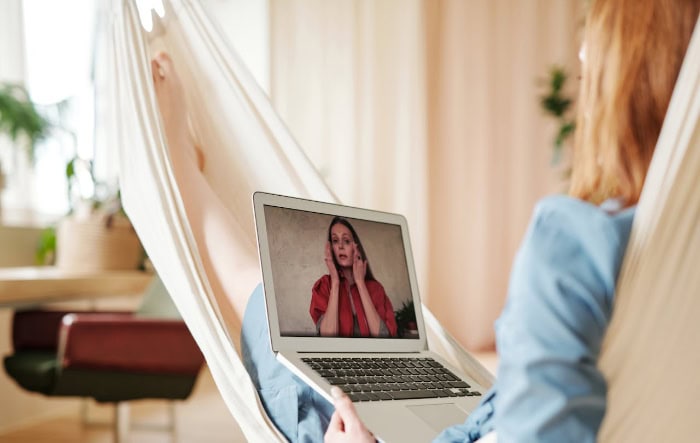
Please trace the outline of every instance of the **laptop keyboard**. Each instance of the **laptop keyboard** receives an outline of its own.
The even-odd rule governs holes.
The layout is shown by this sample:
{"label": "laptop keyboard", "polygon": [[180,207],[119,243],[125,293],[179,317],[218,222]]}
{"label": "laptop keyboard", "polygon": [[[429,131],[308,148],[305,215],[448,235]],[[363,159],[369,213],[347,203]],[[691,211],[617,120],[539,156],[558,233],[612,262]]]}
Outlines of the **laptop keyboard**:
{"label": "laptop keyboard", "polygon": [[452,397],[481,396],[480,392],[473,390],[469,384],[459,378],[438,362],[430,358],[346,358],[342,357],[326,358],[307,357],[301,359],[332,385],[338,386],[355,402],[389,400]]}

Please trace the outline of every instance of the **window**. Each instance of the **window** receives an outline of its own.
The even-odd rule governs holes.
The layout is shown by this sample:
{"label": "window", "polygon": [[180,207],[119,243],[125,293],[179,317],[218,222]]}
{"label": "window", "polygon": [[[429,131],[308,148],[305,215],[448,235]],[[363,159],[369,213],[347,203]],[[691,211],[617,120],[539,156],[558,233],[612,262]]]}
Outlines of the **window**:
{"label": "window", "polygon": [[[8,19],[4,5],[0,15],[6,15],[5,19],[0,18],[0,42],[11,32],[18,34],[19,43],[12,46],[19,55],[9,61],[18,65],[19,79],[23,79],[32,99],[46,115],[61,128],[53,131],[51,137],[37,146],[35,163],[32,167],[6,146],[0,146],[0,160],[7,175],[7,186],[2,196],[3,211],[49,215],[54,219],[66,213],[69,207],[65,170],[66,164],[76,155],[87,160],[94,159],[98,180],[106,180],[114,190],[116,186],[116,162],[113,153],[100,152],[104,135],[95,116],[106,105],[95,82],[93,64],[98,32],[108,29],[100,20],[103,11],[109,11],[110,2],[96,2],[92,0],[13,0],[16,7],[12,12],[18,25],[16,30],[10,30],[4,25]],[[269,89],[269,23],[268,0],[203,0],[202,4],[223,32],[231,41],[265,90]],[[164,12],[161,0],[137,0],[144,26],[150,28],[150,6],[161,16]],[[84,197],[91,197],[92,187],[84,186],[81,191]],[[0,43],[0,59],[7,63],[4,47]],[[0,81],[7,80],[3,76],[4,66],[0,71]],[[16,46],[23,46],[25,51],[17,51]]]}
{"label": "window", "polygon": [[14,63],[21,64],[17,69],[24,73],[24,85],[37,106],[59,129],[52,130],[51,136],[36,146],[35,162],[32,166],[14,150],[10,152],[6,146],[2,157],[8,183],[3,197],[4,210],[28,214],[37,213],[54,217],[65,213],[68,208],[68,201],[65,171],[66,163],[76,155],[89,159],[93,158],[94,132],[94,90],[91,78],[95,6],[93,0],[73,0],[69,2],[50,0],[23,0],[18,14],[20,39],[24,44],[24,53],[14,59]]}

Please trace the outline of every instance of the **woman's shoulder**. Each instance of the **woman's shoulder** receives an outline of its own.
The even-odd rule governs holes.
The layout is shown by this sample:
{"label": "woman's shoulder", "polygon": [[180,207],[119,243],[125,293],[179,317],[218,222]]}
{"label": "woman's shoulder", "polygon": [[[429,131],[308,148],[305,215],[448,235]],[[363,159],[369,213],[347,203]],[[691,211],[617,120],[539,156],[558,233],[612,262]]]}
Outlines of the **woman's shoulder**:
{"label": "woman's shoulder", "polygon": [[324,274],[326,275],[323,275],[314,283],[313,288],[314,291],[317,291],[323,288],[330,288],[331,282],[331,278],[329,274]]}
{"label": "woman's shoulder", "polygon": [[635,209],[634,207],[615,211],[609,211],[610,205],[605,204],[600,206],[566,195],[553,195],[541,199],[535,207],[531,223],[531,231],[541,234],[551,232],[562,233],[569,236],[572,240],[578,240],[588,243],[599,241],[615,247],[626,246],[630,231]]}
{"label": "woman's shoulder", "polygon": [[544,197],[536,206],[526,235],[519,253],[528,256],[524,267],[548,265],[553,270],[557,269],[561,272],[579,272],[570,265],[575,257],[581,257],[610,285],[614,285],[629,238],[635,208],[630,208],[612,212],[588,202],[564,195]]}
{"label": "woman's shoulder", "polygon": [[[536,322],[544,330],[562,325],[575,326],[577,330],[585,330],[592,325],[598,325],[603,331],[612,311],[615,284],[626,248],[634,212],[634,208],[611,212],[590,203],[566,196],[545,197],[536,205],[530,226],[516,257],[512,268],[507,307],[502,313],[499,330],[504,331],[503,325],[527,324],[526,331]],[[592,314],[597,321],[586,323],[581,320]]]}

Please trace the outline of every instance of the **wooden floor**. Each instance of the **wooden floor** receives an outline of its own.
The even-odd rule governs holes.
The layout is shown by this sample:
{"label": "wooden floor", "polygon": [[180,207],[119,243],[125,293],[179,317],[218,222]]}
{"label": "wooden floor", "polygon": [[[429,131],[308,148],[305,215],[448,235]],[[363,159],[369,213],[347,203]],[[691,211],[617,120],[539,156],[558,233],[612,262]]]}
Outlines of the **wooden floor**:
{"label": "wooden floor", "polygon": [[[245,438],[226,407],[218,392],[209,372],[205,369],[201,374],[194,392],[188,401],[175,403],[176,431],[132,429],[129,434],[128,443],[166,443],[205,442],[209,443],[226,442],[244,442]],[[110,443],[114,441],[111,424],[83,427],[79,414],[73,413],[68,415],[51,419],[23,429],[0,435],[0,443]],[[130,403],[131,422],[135,427],[139,423],[158,424],[162,425],[167,423],[168,412],[167,403],[158,401],[140,401]],[[90,419],[109,422],[113,415],[113,407],[89,403]],[[494,352],[475,355],[488,369],[495,373],[498,360]]]}
{"label": "wooden floor", "polygon": [[[223,402],[208,371],[204,370],[199,378],[194,392],[187,402],[175,402],[175,432],[150,429],[138,429],[140,423],[164,426],[168,421],[168,407],[166,402],[158,401],[139,401],[130,403],[131,420],[132,428],[129,432],[128,443],[165,443],[206,442],[210,443],[225,442],[244,442],[245,438]],[[102,425],[83,426],[78,412],[47,420],[23,429],[0,435],[0,443],[110,443],[114,441],[111,422],[114,410],[113,406],[88,403],[90,420],[106,423]]]}

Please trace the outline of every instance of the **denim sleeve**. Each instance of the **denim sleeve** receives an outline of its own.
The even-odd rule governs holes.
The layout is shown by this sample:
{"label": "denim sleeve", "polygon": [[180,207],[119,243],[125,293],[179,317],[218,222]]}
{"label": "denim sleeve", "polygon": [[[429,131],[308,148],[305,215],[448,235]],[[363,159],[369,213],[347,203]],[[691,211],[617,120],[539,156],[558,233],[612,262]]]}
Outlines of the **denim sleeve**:
{"label": "denim sleeve", "polygon": [[471,443],[476,442],[482,437],[494,429],[493,415],[494,411],[493,405],[496,394],[495,386],[484,395],[477,409],[471,412],[464,423],[452,426],[441,432],[433,441],[433,443]]}
{"label": "denim sleeve", "polygon": [[596,365],[603,337],[610,319],[614,287],[629,231],[621,232],[610,216],[599,209],[581,202],[569,202],[560,198],[546,200],[538,207],[528,232],[513,265],[506,307],[496,325],[497,346],[499,351],[498,394],[494,402],[494,419],[499,442],[594,442],[605,412],[606,383]]}
{"label": "denim sleeve", "polygon": [[241,351],[244,365],[257,389],[259,396],[268,415],[288,441],[295,443],[323,441],[324,434],[334,410],[333,405],[326,400],[277,360],[271,348],[265,310],[262,285],[259,285],[251,295],[247,305],[244,317],[241,336]]}

